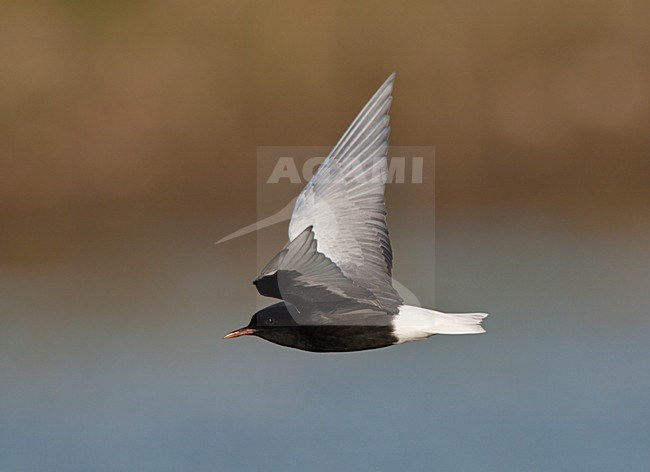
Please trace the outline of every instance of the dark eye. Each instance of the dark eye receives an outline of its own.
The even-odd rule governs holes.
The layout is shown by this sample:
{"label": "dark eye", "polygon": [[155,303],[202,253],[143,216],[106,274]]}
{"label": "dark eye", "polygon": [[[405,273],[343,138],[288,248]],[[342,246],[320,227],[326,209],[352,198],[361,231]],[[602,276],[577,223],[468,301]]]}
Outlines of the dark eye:
{"label": "dark eye", "polygon": [[269,318],[265,319],[265,325],[270,325],[274,323],[274,319],[273,318]]}

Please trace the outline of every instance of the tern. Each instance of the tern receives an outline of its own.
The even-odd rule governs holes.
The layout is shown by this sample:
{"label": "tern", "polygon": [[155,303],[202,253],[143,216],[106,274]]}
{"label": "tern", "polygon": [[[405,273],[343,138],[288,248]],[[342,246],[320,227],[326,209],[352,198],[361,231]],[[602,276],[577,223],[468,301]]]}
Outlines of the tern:
{"label": "tern", "polygon": [[473,334],[485,332],[481,324],[487,313],[470,313],[450,314],[405,304],[392,285],[392,250],[387,228],[384,193],[387,177],[387,159],[389,131],[389,116],[395,72],[383,84],[361,111],[297,198],[288,228],[289,242],[264,268],[253,283],[261,295],[282,300],[255,313],[247,326],[228,333],[226,339],[252,335],[286,347],[315,352],[349,352],[381,348],[407,342],[425,339],[437,334]]}

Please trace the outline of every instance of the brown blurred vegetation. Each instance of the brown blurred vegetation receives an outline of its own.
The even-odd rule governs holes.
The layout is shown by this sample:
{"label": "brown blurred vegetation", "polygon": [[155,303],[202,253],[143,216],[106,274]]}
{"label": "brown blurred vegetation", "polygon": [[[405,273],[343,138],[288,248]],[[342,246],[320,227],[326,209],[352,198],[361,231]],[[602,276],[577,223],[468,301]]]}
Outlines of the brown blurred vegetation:
{"label": "brown blurred vegetation", "polygon": [[605,232],[647,223],[650,212],[650,25],[650,4],[642,1],[606,2],[491,1],[389,2],[255,2],[194,0],[97,2],[76,0],[42,2],[13,0],[0,5],[0,264],[34,264],[73,252],[83,241],[101,236],[103,231],[168,219],[214,219],[217,230],[210,236],[217,240],[255,213],[255,147],[263,145],[332,145],[362,105],[391,71],[398,71],[393,110],[393,145],[436,145],[437,208],[487,207],[501,211],[541,211],[556,215],[572,230]]}

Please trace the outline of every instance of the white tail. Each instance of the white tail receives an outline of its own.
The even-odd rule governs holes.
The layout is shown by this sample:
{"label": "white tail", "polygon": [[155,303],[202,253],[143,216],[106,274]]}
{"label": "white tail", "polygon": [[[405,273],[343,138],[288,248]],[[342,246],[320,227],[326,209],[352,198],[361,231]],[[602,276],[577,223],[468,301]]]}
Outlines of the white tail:
{"label": "white tail", "polygon": [[408,305],[403,305],[399,307],[399,312],[394,321],[394,331],[400,342],[406,342],[425,338],[437,334],[476,334],[486,332],[481,325],[481,321],[488,316],[486,313],[464,313],[450,314]]}

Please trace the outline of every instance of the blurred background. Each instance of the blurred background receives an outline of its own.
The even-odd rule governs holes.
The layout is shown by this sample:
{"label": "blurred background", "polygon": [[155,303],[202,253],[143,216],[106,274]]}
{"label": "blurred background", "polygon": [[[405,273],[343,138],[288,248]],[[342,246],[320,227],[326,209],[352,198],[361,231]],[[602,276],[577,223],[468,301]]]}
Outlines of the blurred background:
{"label": "blurred background", "polygon": [[[650,342],[650,132],[650,4],[640,1],[345,2],[133,1],[5,0],[0,7],[0,471],[50,471],[429,470],[648,470],[650,463]],[[257,339],[221,341],[222,334],[245,324],[260,303],[251,284],[259,262],[285,242],[286,226],[279,225],[256,235],[278,244],[259,256],[254,233],[216,246],[212,243],[256,219],[257,146],[331,146],[381,82],[397,70],[390,143],[401,146],[435,146],[435,200],[388,189],[389,220],[395,255],[395,276],[428,306],[449,311],[488,311],[486,335],[433,338],[424,342],[356,354],[318,355],[285,349]],[[435,237],[421,229],[435,209]],[[435,284],[429,257],[435,250]]]}

